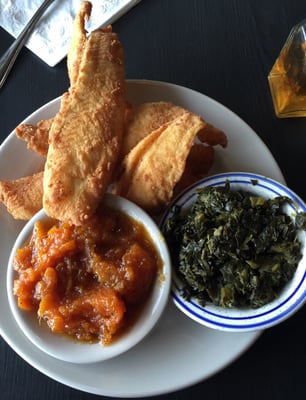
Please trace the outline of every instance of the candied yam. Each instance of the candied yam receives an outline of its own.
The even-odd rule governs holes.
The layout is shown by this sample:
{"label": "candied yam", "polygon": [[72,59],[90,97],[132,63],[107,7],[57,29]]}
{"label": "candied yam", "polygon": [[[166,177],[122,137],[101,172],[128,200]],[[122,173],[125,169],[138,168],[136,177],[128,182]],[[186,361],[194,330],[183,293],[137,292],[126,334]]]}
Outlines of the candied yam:
{"label": "candied yam", "polygon": [[32,236],[27,245],[17,251],[14,264],[19,277],[14,284],[14,293],[18,298],[18,302],[23,309],[36,311],[40,319],[45,321],[49,328],[56,333],[62,333],[82,341],[93,342],[100,341],[104,344],[110,343],[124,326],[129,326],[131,313],[127,312],[131,304],[139,306],[144,302],[148,295],[158,269],[161,264],[155,249],[143,225],[133,220],[123,213],[101,205],[99,212],[86,223],[80,227],[52,220],[52,227],[49,221],[36,223]]}
{"label": "candied yam", "polygon": [[32,280],[27,281],[23,279],[20,276],[19,280],[15,280],[14,283],[13,288],[13,292],[18,298],[18,306],[22,309],[29,311],[33,311],[37,309],[37,303],[33,297],[28,294],[33,292],[35,289],[35,281],[30,281]]}
{"label": "candied yam", "polygon": [[46,313],[46,317],[48,325],[53,327],[54,331],[59,332],[61,328],[57,323],[58,320],[61,324],[61,318],[65,323],[65,327],[61,333],[65,333],[78,339],[88,341],[92,341],[101,340],[103,344],[107,344],[111,342],[112,336],[118,332],[122,325],[124,316],[126,309],[124,302],[113,289],[100,287],[95,290],[86,293],[70,302],[64,303],[56,310],[50,311]]}
{"label": "candied yam", "polygon": [[121,293],[125,300],[130,304],[136,304],[143,300],[143,295],[149,291],[157,271],[156,270],[156,261],[151,253],[138,244],[131,245],[122,258],[122,262],[121,273],[123,273],[125,277],[125,285]]}

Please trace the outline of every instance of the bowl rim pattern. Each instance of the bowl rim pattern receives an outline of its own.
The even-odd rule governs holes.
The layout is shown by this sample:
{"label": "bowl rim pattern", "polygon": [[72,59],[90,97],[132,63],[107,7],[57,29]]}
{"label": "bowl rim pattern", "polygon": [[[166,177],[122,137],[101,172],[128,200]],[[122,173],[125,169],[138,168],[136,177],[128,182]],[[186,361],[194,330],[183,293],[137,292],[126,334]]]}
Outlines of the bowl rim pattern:
{"label": "bowl rim pattern", "polygon": [[[185,314],[197,322],[208,327],[225,331],[248,331],[264,329],[275,325],[286,319],[298,310],[305,303],[306,297],[306,266],[305,243],[305,231],[303,234],[303,257],[298,266],[299,273],[296,272],[295,277],[284,287],[283,292],[288,291],[288,296],[281,296],[265,306],[253,310],[247,309],[226,309],[208,304],[202,306],[194,299],[187,300],[182,297],[181,292],[182,284],[173,267],[172,278],[171,296],[176,306]],[[246,185],[253,191],[267,196],[274,197],[282,195],[290,197],[294,202],[296,206],[289,205],[293,212],[300,211],[306,212],[306,205],[302,199],[288,187],[266,176],[254,173],[242,172],[228,172],[214,175],[204,178],[195,183],[186,189],[173,200],[162,217],[160,225],[162,232],[167,219],[171,214],[171,210],[174,205],[177,205],[188,208],[196,197],[195,190],[201,187],[209,187],[224,186],[227,181],[236,189],[242,189],[246,190]]]}

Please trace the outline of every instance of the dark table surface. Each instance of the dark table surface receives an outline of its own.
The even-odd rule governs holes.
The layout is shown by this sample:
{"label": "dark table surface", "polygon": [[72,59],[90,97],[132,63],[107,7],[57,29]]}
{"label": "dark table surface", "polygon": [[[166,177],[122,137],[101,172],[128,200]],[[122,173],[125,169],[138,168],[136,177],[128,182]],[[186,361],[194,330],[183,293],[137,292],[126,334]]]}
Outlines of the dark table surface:
{"label": "dark table surface", "polygon": [[[127,78],[148,79],[170,82],[197,90],[215,99],[232,110],[251,126],[268,146],[280,167],[289,186],[306,200],[305,169],[306,134],[306,118],[280,119],[275,117],[267,80],[267,76],[292,26],[306,17],[306,3],[299,0],[144,0],[112,26],[118,32],[125,49]],[[252,347],[228,367],[198,384],[155,398],[180,399],[221,399],[226,398],[245,399],[296,399],[305,395],[306,383],[306,311],[304,307],[287,321],[264,332]],[[28,50],[24,48],[7,82],[0,92],[0,126],[1,142],[24,118],[46,102],[62,94],[69,87],[65,60],[55,67],[50,68]],[[70,388],[47,377],[22,360],[4,341],[0,338],[0,396],[2,400],[69,399],[93,400],[100,397]],[[11,44],[13,38],[0,28],[0,54]],[[0,318],[6,318],[1,312]]]}

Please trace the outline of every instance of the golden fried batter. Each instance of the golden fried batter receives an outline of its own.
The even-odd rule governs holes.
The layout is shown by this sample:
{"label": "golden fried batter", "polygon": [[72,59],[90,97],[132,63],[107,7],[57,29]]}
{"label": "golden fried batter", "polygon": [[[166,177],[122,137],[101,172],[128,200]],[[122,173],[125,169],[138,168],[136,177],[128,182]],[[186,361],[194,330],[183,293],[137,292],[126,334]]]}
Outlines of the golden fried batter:
{"label": "golden fried batter", "polygon": [[80,60],[77,78],[72,78],[74,83],[66,94],[62,96],[60,111],[55,117],[49,135],[49,148],[45,166],[43,204],[47,214],[57,219],[79,225],[93,214],[108,186],[119,155],[124,127],[125,103],[125,91],[123,49],[117,35],[109,31],[95,30],[86,40]]}
{"label": "golden fried batter", "polygon": [[15,219],[30,219],[43,205],[48,215],[57,219],[79,225],[88,219],[95,211],[110,183],[115,179],[113,186],[115,193],[122,195],[137,203],[149,212],[155,214],[163,210],[174,195],[207,173],[214,160],[214,145],[227,146],[227,139],[224,133],[199,117],[179,106],[165,101],[145,103],[133,108],[128,106],[125,100],[125,91],[123,50],[117,35],[112,32],[111,27],[94,31],[88,37],[85,27],[85,20],[89,19],[91,11],[91,2],[83,1],[74,23],[73,34],[67,60],[70,90],[62,96],[60,110],[54,118],[41,121],[36,125],[21,124],[16,129],[16,136],[27,142],[27,147],[47,157],[44,172],[11,181],[0,181],[0,199]]}
{"label": "golden fried batter", "polygon": [[124,137],[121,153],[124,156],[141,140],[149,134],[163,125],[173,120],[187,110],[170,102],[160,101],[158,102],[151,102],[143,103],[131,109],[128,116],[127,127]]}
{"label": "golden fried batter", "polygon": [[[172,103],[161,101],[159,102],[151,102],[143,103],[135,107],[130,106],[126,111],[126,123],[127,127],[124,134],[121,152],[122,156],[126,155],[138,142],[153,131],[166,123],[171,121],[187,110]],[[24,124],[20,125],[16,129],[16,133],[19,138],[27,142],[28,148],[33,150],[44,156],[47,156],[48,146],[48,140],[49,132],[53,119],[40,121],[37,125]],[[71,80],[75,80],[74,76],[78,68],[77,59],[75,56],[75,62],[68,62],[68,69]],[[68,55],[68,61],[74,56],[71,50]]]}
{"label": "golden fried batter", "polygon": [[[169,117],[167,122],[146,136],[142,135],[145,130],[140,128],[144,126],[154,126],[154,113],[149,113],[140,107],[136,127],[131,136],[136,138],[138,130],[140,130],[139,138],[145,136],[130,151],[125,157],[122,164],[122,169],[113,185],[113,192],[133,201],[150,213],[159,214],[170,201],[174,195],[207,173],[214,160],[214,146],[218,144],[224,147],[228,144],[226,135],[221,131],[194,114],[179,107],[175,109],[167,103],[175,116],[174,118]],[[205,144],[195,143],[196,136]],[[142,124],[142,112],[150,118],[145,118]],[[152,102],[150,106],[146,105],[152,112]],[[160,122],[163,118],[159,117],[155,119]],[[165,115],[171,115],[165,111]],[[130,126],[126,129],[129,131]]]}
{"label": "golden fried batter", "polygon": [[37,212],[42,208],[43,183],[43,172],[39,172],[31,176],[20,178],[16,180],[4,181],[0,181],[0,201],[6,206],[8,211],[15,219],[26,220],[30,219]]}
{"label": "golden fried batter", "polygon": [[30,124],[22,124],[18,126],[15,130],[17,137],[23,140],[27,143],[27,148],[32,150],[43,156],[46,156],[48,151],[48,141],[49,133],[53,120],[53,118],[45,120],[39,121],[36,125]]}
{"label": "golden fried batter", "polygon": [[205,127],[198,135],[198,139],[203,143],[205,143],[211,146],[221,145],[222,147],[226,147],[228,143],[228,141],[226,136],[223,131],[208,123],[207,123]]}
{"label": "golden fried batter", "polygon": [[68,74],[70,81],[70,85],[73,86],[76,82],[79,75],[79,70],[86,42],[87,31],[85,29],[84,22],[89,20],[91,14],[92,8],[92,4],[88,1],[83,1],[80,6],[79,12],[77,14],[74,20],[73,27],[73,34],[71,40],[67,57],[67,62]]}
{"label": "golden fried batter", "polygon": [[197,143],[195,143],[191,148],[188,156],[186,161],[186,165],[183,173],[180,179],[176,185],[174,189],[174,193],[173,198],[189,186],[205,176],[213,165],[215,152],[214,147]]}
{"label": "golden fried batter", "polygon": [[187,158],[196,136],[205,126],[205,122],[199,117],[191,113],[186,111],[171,122],[154,131],[143,139],[128,153],[123,162],[123,171],[120,177],[114,184],[114,192],[128,198],[136,203],[146,210],[152,213],[159,213],[163,208],[172,198],[174,187],[180,179],[184,171]]}

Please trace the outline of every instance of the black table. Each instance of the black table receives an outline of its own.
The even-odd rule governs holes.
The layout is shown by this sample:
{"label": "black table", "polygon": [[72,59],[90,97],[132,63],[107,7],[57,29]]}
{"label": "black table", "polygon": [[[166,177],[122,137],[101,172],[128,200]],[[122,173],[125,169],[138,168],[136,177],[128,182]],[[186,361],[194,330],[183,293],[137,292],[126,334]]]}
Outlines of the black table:
{"label": "black table", "polygon": [[[302,118],[281,120],[275,117],[267,80],[267,76],[292,26],[306,17],[306,4],[299,0],[144,0],[112,26],[118,32],[125,49],[127,78],[148,79],[170,82],[191,88],[210,96],[231,109],[250,125],[268,146],[279,165],[289,186],[306,200],[305,173],[306,119]],[[287,321],[276,327],[267,330],[250,349],[224,370],[200,383],[185,389],[157,397],[171,399],[222,399],[226,398],[245,399],[295,399],[305,395],[306,383],[305,379],[306,339],[306,311],[304,307]],[[6,84],[0,92],[0,124],[1,142],[25,117],[50,100],[62,94],[69,87],[65,60],[55,67],[50,68],[28,50],[24,48]],[[37,371],[20,358],[4,341],[0,338],[0,396],[2,400],[69,399],[95,400],[100,397],[72,389],[54,381]],[[0,28],[0,53],[4,51],[12,41],[12,37]]]}

